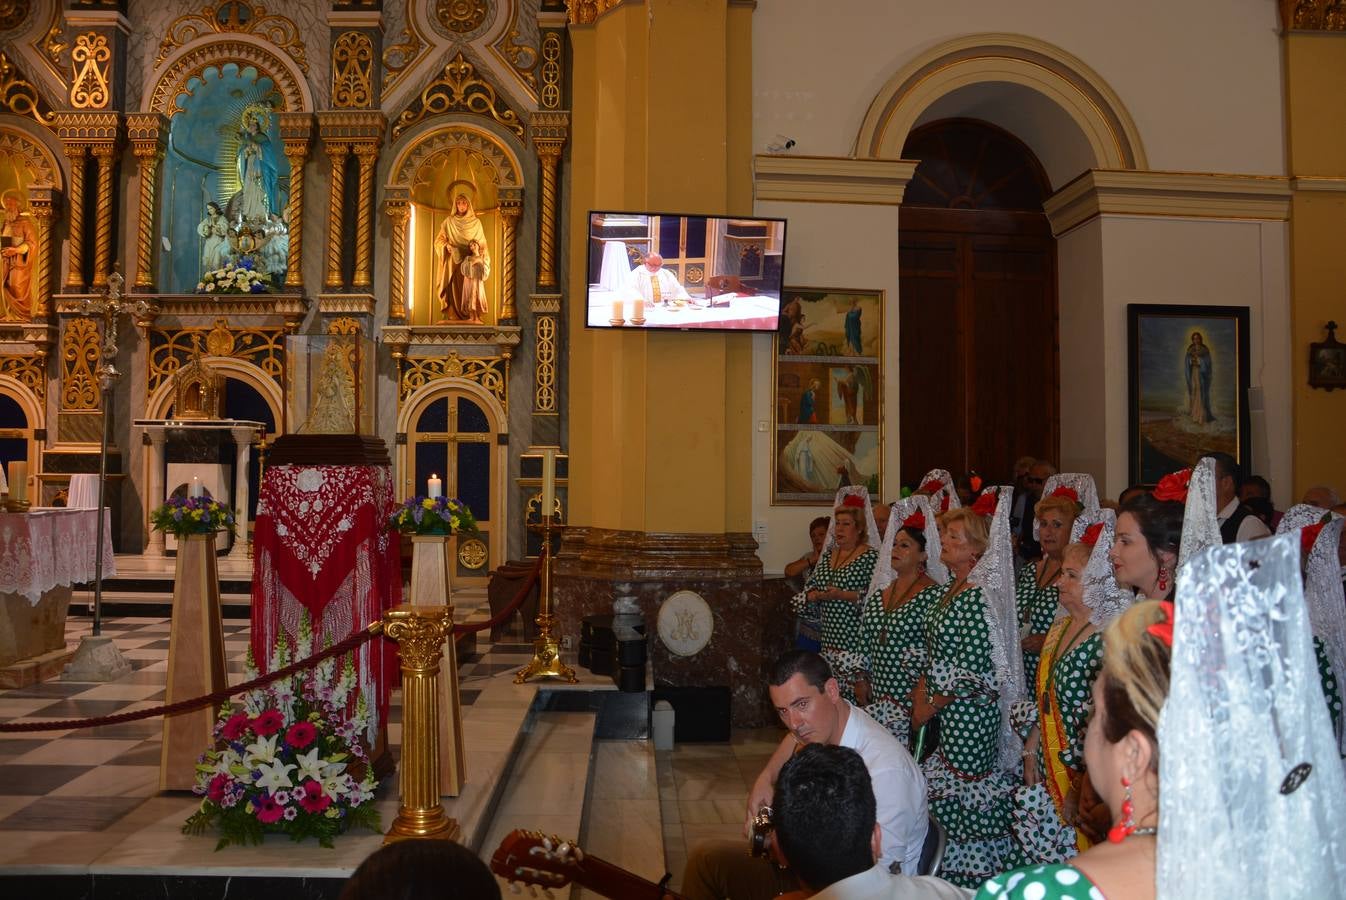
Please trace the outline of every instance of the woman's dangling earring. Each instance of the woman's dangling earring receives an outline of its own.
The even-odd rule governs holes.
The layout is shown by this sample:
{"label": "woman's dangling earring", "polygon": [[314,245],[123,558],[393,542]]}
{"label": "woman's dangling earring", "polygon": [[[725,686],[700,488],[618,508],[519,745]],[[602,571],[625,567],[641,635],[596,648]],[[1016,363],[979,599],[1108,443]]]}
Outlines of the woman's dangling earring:
{"label": "woman's dangling earring", "polygon": [[1165,568],[1161,566],[1159,572],[1157,587],[1160,595],[1162,596],[1166,594],[1168,585],[1167,572]]}
{"label": "woman's dangling earring", "polygon": [[1121,783],[1124,789],[1124,801],[1122,805],[1122,819],[1109,830],[1107,837],[1110,843],[1122,843],[1136,828],[1132,815],[1134,809],[1132,796],[1131,783],[1127,777],[1121,777]]}

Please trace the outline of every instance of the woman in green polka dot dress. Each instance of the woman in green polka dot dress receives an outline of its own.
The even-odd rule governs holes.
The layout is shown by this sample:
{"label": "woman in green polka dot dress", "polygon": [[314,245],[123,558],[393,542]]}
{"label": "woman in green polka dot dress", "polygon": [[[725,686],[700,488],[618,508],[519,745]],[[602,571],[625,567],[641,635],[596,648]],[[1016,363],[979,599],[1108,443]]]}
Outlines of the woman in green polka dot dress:
{"label": "woman in green polka dot dress", "polygon": [[1079,509],[1078,493],[1071,487],[1059,486],[1034,506],[1035,529],[1043,554],[1042,558],[1022,569],[1016,585],[1016,605],[1018,610],[1025,675],[1030,688],[1037,672],[1038,660],[1049,630],[1059,614],[1058,583],[1062,570],[1062,553],[1069,540],[1073,523]]}
{"label": "woman in green polka dot dress", "polygon": [[[925,629],[929,608],[944,592],[934,575],[941,580],[947,574],[938,560],[939,538],[925,497],[910,497],[894,505],[889,534],[885,536],[874,578],[875,588],[867,600],[862,614],[861,645],[867,668],[856,686],[857,697],[867,712],[905,745],[909,741],[911,694],[926,667]],[[928,563],[932,550],[936,558],[933,564]]]}
{"label": "woman in green polka dot dress", "polygon": [[948,567],[951,583],[933,605],[927,623],[928,668],[913,692],[912,723],[917,729],[937,716],[938,739],[936,748],[922,765],[927,779],[930,812],[948,831],[948,845],[940,876],[960,886],[974,887],[1003,867],[1010,848],[1009,795],[1014,783],[1000,767],[1001,712],[997,700],[1000,677],[993,659],[989,599],[981,586],[969,585],[968,579],[990,538],[987,520],[972,508],[958,508],[941,515],[942,562]]}
{"label": "woman in green polka dot dress", "polygon": [[1024,736],[1024,785],[1014,791],[1011,829],[1014,841],[1010,865],[1024,865],[1046,862],[1064,862],[1089,846],[1088,840],[1063,818],[1067,795],[1078,788],[1084,769],[1082,754],[1085,728],[1092,707],[1090,689],[1101,665],[1101,638],[1084,598],[1085,570],[1095,548],[1085,543],[1069,544],[1062,557],[1063,571],[1059,582],[1060,600],[1066,614],[1055,622],[1048,633],[1037,671],[1033,698],[1017,704],[1012,713],[1016,729]]}
{"label": "woman in green polka dot dress", "polygon": [[804,596],[807,601],[818,603],[821,613],[821,654],[829,663],[846,699],[855,702],[854,683],[857,673],[863,669],[863,657],[861,653],[860,616],[861,601],[868,589],[878,557],[877,551],[866,543],[868,496],[848,492],[834,510],[831,539],[806,583]]}

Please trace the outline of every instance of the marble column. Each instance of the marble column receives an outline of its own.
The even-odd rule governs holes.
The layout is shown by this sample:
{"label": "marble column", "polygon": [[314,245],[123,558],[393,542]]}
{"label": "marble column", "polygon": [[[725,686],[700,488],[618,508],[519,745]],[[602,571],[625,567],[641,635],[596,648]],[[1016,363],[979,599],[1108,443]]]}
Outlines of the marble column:
{"label": "marble column", "polygon": [[236,459],[234,475],[234,496],[233,500],[236,531],[235,541],[228,555],[229,559],[246,559],[250,554],[251,543],[249,531],[248,510],[249,482],[248,473],[251,451],[251,442],[257,432],[250,426],[230,428],[236,448]]}
{"label": "marble column", "polygon": [[149,539],[145,556],[163,558],[166,554],[164,533],[149,526],[149,512],[165,501],[164,475],[166,430],[162,427],[146,427],[146,432],[150,439],[148,491],[146,501],[146,522],[149,529]]}

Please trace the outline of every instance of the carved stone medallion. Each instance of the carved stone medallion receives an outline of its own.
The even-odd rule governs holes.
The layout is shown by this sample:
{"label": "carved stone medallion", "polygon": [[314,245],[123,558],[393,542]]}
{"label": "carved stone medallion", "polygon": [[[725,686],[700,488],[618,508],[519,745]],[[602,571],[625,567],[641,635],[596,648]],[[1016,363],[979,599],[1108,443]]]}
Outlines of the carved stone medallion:
{"label": "carved stone medallion", "polygon": [[674,593],[665,600],[659,609],[657,625],[659,637],[672,654],[679,656],[693,656],[700,652],[709,642],[714,630],[713,617],[708,603],[697,593],[685,589]]}

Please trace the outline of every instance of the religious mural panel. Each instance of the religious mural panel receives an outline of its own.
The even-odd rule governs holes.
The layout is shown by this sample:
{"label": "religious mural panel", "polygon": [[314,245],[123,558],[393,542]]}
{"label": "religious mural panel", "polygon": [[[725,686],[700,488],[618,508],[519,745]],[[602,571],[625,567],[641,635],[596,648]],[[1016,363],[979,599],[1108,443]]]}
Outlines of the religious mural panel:
{"label": "religious mural panel", "polygon": [[31,321],[43,314],[44,298],[36,297],[36,274],[47,261],[40,259],[37,225],[29,205],[29,186],[50,178],[50,171],[35,144],[21,133],[0,129],[0,204],[3,208],[3,219],[0,225],[0,321],[19,322]]}

